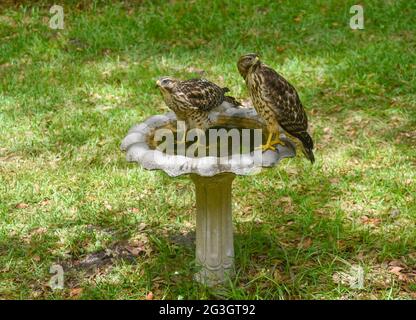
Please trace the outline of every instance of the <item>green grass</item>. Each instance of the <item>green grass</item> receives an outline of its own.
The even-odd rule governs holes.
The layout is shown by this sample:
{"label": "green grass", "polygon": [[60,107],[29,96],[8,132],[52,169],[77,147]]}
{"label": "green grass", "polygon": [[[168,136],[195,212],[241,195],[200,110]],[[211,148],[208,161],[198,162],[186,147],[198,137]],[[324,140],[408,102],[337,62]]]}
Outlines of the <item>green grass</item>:
{"label": "green grass", "polygon": [[[48,29],[49,4],[38,0],[35,5],[0,6],[0,298],[73,299],[143,299],[151,291],[156,299],[369,299],[415,299],[416,231],[415,171],[416,147],[416,4],[411,1],[364,1],[365,29],[353,31],[349,27],[349,9],[354,1],[211,1],[135,1],[113,4],[109,1],[62,1],[65,12],[65,29],[60,31]],[[118,146],[130,127],[150,116],[168,111],[154,87],[155,78],[164,75],[193,78],[192,68],[204,69],[206,77],[228,87],[237,98],[244,99],[249,95],[235,67],[240,53],[261,52],[264,61],[275,68],[296,86],[309,115],[312,135],[316,142],[316,162],[314,166],[300,156],[255,176],[239,177],[234,181],[233,198],[237,276],[231,283],[217,288],[204,288],[191,280],[195,269],[192,236],[195,225],[194,189],[188,177],[171,179],[160,172],[150,172],[126,161]],[[136,255],[115,254],[115,259],[94,269],[85,268],[79,263],[89,255],[131,246],[140,250]],[[337,278],[352,265],[361,265],[365,272],[364,289],[358,290]],[[52,291],[48,286],[50,266],[56,262],[65,267],[65,290]]]}

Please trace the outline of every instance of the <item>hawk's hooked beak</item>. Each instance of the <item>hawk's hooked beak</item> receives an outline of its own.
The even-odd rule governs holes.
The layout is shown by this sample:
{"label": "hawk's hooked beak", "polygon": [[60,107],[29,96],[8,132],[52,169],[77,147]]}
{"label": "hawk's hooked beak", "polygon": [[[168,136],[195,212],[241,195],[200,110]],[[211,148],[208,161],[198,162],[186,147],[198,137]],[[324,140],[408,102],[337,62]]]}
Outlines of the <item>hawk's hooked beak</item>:
{"label": "hawk's hooked beak", "polygon": [[259,56],[256,56],[255,59],[255,63],[256,63],[260,60]]}
{"label": "hawk's hooked beak", "polygon": [[161,86],[161,84],[160,80],[157,80],[156,83],[155,88],[157,88]]}

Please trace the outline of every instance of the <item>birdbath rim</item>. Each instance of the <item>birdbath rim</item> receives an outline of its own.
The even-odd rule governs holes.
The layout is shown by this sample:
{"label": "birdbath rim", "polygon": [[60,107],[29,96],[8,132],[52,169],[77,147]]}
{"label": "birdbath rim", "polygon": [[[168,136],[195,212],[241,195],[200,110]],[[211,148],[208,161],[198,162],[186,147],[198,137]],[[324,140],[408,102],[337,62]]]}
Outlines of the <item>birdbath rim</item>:
{"label": "birdbath rim", "polygon": [[[172,177],[190,174],[194,174],[206,177],[211,177],[223,173],[233,173],[237,175],[251,175],[260,172],[263,167],[271,167],[275,166],[284,158],[294,157],[296,154],[296,147],[294,143],[284,135],[281,135],[281,140],[285,142],[285,146],[277,145],[275,151],[269,150],[262,152],[253,152],[242,154],[219,157],[210,156],[200,157],[190,157],[182,155],[176,155],[168,154],[156,149],[152,149],[149,143],[149,136],[153,134],[157,129],[165,127],[171,124],[176,123],[177,119],[173,111],[165,114],[151,116],[144,121],[131,127],[120,146],[121,150],[126,152],[126,160],[129,162],[137,162],[144,168],[148,170],[161,170]],[[214,125],[228,120],[241,121],[248,120],[257,123],[260,128],[264,126],[264,122],[257,114],[254,108],[229,108],[209,114],[211,121]]]}

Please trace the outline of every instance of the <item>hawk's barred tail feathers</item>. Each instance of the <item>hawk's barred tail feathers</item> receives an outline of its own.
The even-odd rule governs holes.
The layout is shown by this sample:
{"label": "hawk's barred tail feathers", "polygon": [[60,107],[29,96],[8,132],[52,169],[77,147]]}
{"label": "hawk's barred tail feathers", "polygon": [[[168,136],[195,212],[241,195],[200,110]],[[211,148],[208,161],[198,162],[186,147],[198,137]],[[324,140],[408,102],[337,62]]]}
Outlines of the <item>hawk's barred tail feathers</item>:
{"label": "hawk's barred tail feathers", "polygon": [[243,105],[238,101],[238,100],[233,97],[229,96],[224,96],[224,101],[225,101],[231,104],[235,107],[238,107]]}
{"label": "hawk's barred tail feathers", "polygon": [[302,142],[303,148],[303,152],[307,158],[307,159],[311,161],[312,165],[315,161],[315,158],[312,150],[314,145],[313,146],[313,141],[311,137],[306,131],[301,131],[303,132],[289,133],[292,135],[297,138]]}
{"label": "hawk's barred tail feathers", "polygon": [[228,87],[224,87],[220,89],[222,89],[224,94],[224,101],[225,101],[231,104],[235,107],[242,106],[240,102],[236,99],[233,97],[229,96],[225,96],[225,93],[230,92],[230,89]]}

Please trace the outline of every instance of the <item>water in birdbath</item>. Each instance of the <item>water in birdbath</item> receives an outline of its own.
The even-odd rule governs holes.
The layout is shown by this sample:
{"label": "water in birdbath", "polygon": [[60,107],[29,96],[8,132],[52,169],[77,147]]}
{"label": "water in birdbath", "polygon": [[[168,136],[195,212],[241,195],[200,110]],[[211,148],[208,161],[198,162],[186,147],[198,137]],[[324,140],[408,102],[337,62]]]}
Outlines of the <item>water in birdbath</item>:
{"label": "water in birdbath", "polygon": [[148,144],[152,150],[157,149],[165,153],[172,155],[185,154],[190,157],[194,157],[198,158],[208,156],[224,157],[240,154],[249,154],[266,141],[268,132],[256,121],[248,119],[220,119],[216,124],[205,131],[192,129],[185,132],[184,127],[179,125],[175,122],[170,123],[167,125],[158,129],[148,136]]}

